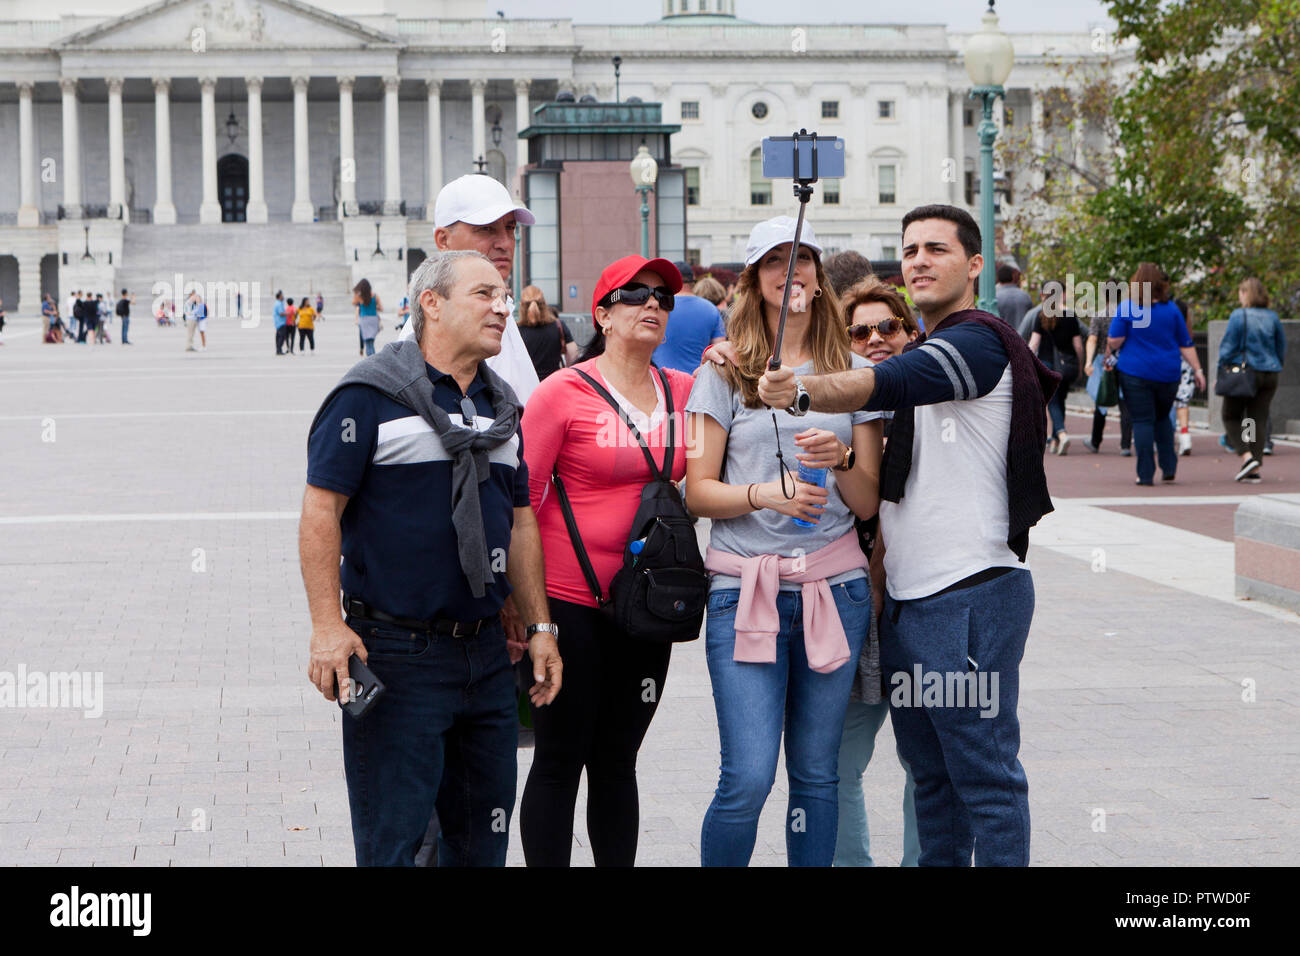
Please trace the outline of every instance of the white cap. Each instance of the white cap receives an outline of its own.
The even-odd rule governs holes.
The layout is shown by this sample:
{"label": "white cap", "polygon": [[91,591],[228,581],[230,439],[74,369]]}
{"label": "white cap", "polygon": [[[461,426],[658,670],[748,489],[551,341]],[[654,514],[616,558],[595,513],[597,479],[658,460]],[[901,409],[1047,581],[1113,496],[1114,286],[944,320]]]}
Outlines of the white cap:
{"label": "white cap", "polygon": [[[745,261],[746,267],[756,262],[770,250],[779,245],[793,242],[797,223],[795,218],[787,216],[780,216],[758,223],[751,231],[746,250]],[[800,232],[800,246],[807,246],[820,255],[822,250],[811,224],[805,221]]]}
{"label": "white cap", "polygon": [[492,223],[511,213],[515,214],[519,225],[533,225],[536,219],[526,207],[515,204],[505,186],[490,176],[481,174],[466,174],[448,183],[439,191],[435,205],[434,221],[437,228],[444,228],[458,222],[480,225]]}

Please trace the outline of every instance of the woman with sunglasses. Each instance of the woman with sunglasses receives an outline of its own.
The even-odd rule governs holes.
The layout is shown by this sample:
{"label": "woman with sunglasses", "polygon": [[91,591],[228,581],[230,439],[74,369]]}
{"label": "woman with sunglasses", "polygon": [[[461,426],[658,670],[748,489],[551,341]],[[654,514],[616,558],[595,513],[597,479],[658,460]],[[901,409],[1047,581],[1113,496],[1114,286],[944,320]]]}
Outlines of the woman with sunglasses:
{"label": "woman with sunglasses", "polygon": [[[869,635],[857,662],[857,675],[846,712],[839,753],[839,826],[834,861],[835,866],[874,866],[862,780],[874,752],[875,739],[890,709],[882,690],[877,612],[871,615]],[[919,327],[903,296],[893,287],[871,276],[847,290],[842,303],[853,351],[876,365],[897,354],[919,337]],[[875,516],[857,522],[859,540],[870,561],[874,609],[880,608],[884,591],[883,544],[878,535],[878,521]],[[919,854],[914,792],[916,783],[904,762],[902,866],[917,866]],[[885,430],[887,438],[890,414],[886,413]]]}
{"label": "woman with sunglasses", "polygon": [[601,609],[584,576],[552,476],[558,475],[603,597],[620,565],[643,487],[653,478],[639,443],[621,417],[580,373],[587,375],[613,397],[640,433],[656,462],[664,461],[670,433],[675,447],[670,475],[677,482],[686,474],[686,444],[681,418],[693,381],[689,373],[652,367],[651,356],[662,341],[682,278],[668,260],[627,256],[609,265],[599,277],[591,303],[596,332],[580,363],[545,377],[526,406],[522,427],[531,498],[543,541],[547,590],[566,670],[564,692],[550,705],[533,711],[535,753],[520,809],[522,845],[528,866],[569,866],[576,796],[584,767],[588,783],[587,830],[596,866],[634,865],[640,821],[635,759],[663,692],[671,645],[635,640],[617,628]]}
{"label": "woman with sunglasses", "polygon": [[[786,825],[787,858],[791,866],[830,866],[835,850],[838,812],[836,767],[843,722],[859,652],[867,635],[872,600],[865,559],[854,532],[854,516],[869,517],[877,511],[881,432],[880,413],[821,414],[796,404],[793,410],[768,410],[757,398],[757,383],[774,351],[796,224],[793,218],[780,217],[758,224],[751,233],[728,331],[739,363],[701,368],[687,406],[694,443],[687,469],[687,497],[692,513],[713,519],[706,566],[712,573],[706,628],[706,651],[721,739],[721,764],[718,788],[702,823],[701,864],[747,866],[755,843],[760,813],[774,781],[783,732],[790,794]],[[867,366],[867,361],[852,352],[834,293],[826,280],[814,231],[805,223],[798,249],[780,360],[803,374]],[[793,467],[823,469],[824,487],[794,479]]]}

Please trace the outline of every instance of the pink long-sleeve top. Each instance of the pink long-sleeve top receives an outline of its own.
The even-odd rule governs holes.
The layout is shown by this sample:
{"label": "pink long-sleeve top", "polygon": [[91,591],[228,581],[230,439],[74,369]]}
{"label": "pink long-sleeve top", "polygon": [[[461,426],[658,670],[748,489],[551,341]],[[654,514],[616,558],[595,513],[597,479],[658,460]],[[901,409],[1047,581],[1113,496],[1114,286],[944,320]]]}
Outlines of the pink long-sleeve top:
{"label": "pink long-sleeve top", "polygon": [[[617,413],[574,370],[581,369],[606,388],[610,389],[593,360],[556,372],[542,381],[528,402],[522,421],[524,452],[529,472],[530,499],[539,523],[545,559],[546,586],[549,597],[589,607],[597,606],[572,546],[551,478],[553,467],[557,468],[571,503],[580,534],[605,596],[612,578],[620,566],[633,518],[651,473],[642,451]],[[685,406],[694,380],[691,375],[667,368],[676,419],[672,478],[679,481],[685,475]],[[648,434],[642,433],[657,463],[662,465],[667,441],[666,401],[660,400],[661,414]]]}

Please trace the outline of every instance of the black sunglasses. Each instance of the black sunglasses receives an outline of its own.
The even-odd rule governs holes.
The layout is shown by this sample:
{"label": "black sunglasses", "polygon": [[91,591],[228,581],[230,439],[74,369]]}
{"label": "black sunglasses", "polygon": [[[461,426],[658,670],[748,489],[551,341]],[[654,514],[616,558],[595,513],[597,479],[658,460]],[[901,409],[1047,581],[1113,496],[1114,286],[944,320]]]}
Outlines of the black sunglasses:
{"label": "black sunglasses", "polygon": [[673,310],[675,302],[674,295],[666,289],[661,287],[651,287],[642,283],[629,283],[621,287],[613,290],[604,298],[603,303],[606,307],[615,303],[623,303],[635,306],[645,305],[652,293],[662,309],[669,312]]}
{"label": "black sunglasses", "polygon": [[853,341],[862,342],[868,340],[875,329],[882,336],[891,336],[903,330],[905,326],[902,320],[896,317],[891,317],[874,324],[863,323],[850,326],[848,331]]}

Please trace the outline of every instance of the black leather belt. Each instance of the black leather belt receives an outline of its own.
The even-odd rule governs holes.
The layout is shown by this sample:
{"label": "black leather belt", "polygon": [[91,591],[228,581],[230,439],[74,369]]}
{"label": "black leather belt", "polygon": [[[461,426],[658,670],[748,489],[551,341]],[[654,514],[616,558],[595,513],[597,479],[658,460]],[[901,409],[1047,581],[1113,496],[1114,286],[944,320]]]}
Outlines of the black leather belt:
{"label": "black leather belt", "polygon": [[469,621],[458,621],[447,618],[440,618],[425,620],[410,619],[393,616],[372,607],[357,599],[344,596],[343,609],[347,615],[392,625],[405,629],[445,634],[460,638],[468,638],[476,636],[484,626],[496,620],[495,616]]}

